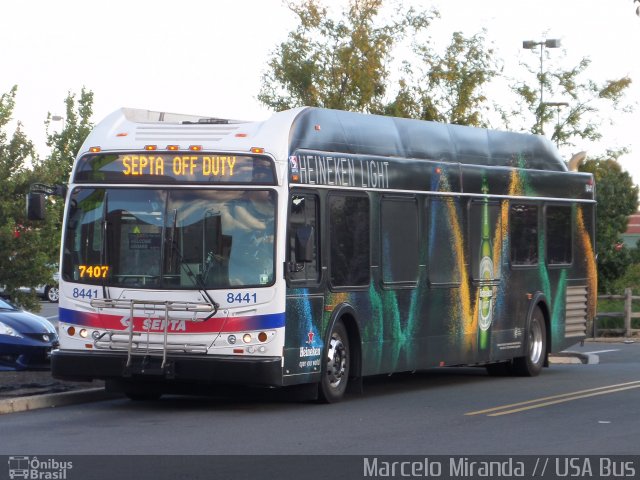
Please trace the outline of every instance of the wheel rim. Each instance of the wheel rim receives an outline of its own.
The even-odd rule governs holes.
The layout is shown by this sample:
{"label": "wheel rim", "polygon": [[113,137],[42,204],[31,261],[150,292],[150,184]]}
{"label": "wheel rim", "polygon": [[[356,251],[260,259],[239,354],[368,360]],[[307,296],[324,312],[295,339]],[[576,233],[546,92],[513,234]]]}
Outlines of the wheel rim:
{"label": "wheel rim", "polygon": [[538,364],[542,356],[543,348],[543,338],[542,327],[541,323],[538,318],[533,317],[532,322],[529,334],[529,353],[530,359],[533,364]]}
{"label": "wheel rim", "polygon": [[59,289],[55,287],[53,287],[49,289],[48,294],[48,299],[53,302],[55,302],[59,300]]}
{"label": "wheel rim", "polygon": [[328,351],[327,374],[331,388],[337,389],[344,378],[345,373],[347,369],[347,352],[340,336],[334,333],[331,338],[329,345]]}

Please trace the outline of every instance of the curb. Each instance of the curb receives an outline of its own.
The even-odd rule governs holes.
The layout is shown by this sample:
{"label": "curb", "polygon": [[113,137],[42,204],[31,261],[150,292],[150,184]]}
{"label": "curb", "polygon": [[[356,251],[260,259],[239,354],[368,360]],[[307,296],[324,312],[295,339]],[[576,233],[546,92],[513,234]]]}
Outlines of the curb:
{"label": "curb", "polygon": [[599,364],[599,356],[595,354],[583,353],[568,351],[560,352],[549,356],[549,362],[552,364],[588,364],[590,365]]}
{"label": "curb", "polygon": [[21,412],[52,407],[57,407],[84,403],[101,401],[120,397],[121,396],[110,392],[106,392],[104,388],[93,388],[66,392],[37,395],[0,400],[0,415],[4,414]]}
{"label": "curb", "polygon": [[635,337],[605,337],[587,338],[583,341],[586,343],[619,343],[630,344],[639,343],[640,338],[633,336]]}

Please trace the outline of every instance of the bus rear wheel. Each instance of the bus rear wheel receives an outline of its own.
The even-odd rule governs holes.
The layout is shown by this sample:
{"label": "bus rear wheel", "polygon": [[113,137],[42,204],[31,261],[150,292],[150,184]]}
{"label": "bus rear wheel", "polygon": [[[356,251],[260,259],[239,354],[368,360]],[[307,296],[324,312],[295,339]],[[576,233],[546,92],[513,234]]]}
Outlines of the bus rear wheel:
{"label": "bus rear wheel", "polygon": [[338,320],[334,325],[328,343],[325,347],[325,361],[323,365],[322,377],[319,386],[319,399],[324,403],[333,403],[342,399],[346,390],[349,377],[350,363],[350,353],[348,336],[347,331],[342,321]]}
{"label": "bus rear wheel", "polygon": [[513,362],[513,370],[516,375],[525,376],[536,376],[541,372],[547,355],[546,348],[546,334],[547,336],[544,315],[537,305],[532,313],[527,329],[525,350],[528,353],[522,357],[515,358]]}

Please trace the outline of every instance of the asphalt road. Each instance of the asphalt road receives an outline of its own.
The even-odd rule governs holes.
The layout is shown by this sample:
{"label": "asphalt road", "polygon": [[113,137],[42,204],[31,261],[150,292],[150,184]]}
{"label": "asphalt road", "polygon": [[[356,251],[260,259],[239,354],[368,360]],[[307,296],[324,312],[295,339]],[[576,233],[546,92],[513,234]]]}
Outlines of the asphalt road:
{"label": "asphalt road", "polygon": [[58,303],[53,303],[46,301],[40,301],[40,311],[36,314],[49,319],[47,320],[51,321],[56,327],[58,322]]}
{"label": "asphalt road", "polygon": [[511,378],[489,377],[480,368],[436,369],[424,372],[366,379],[363,394],[350,396],[342,403],[326,405],[283,400],[265,392],[251,390],[230,396],[211,398],[167,396],[156,402],[132,402],[124,398],[94,403],[4,415],[0,416],[0,455],[31,454],[352,454],[360,455],[435,454],[532,454],[549,455],[572,454],[637,454],[640,423],[638,408],[640,401],[640,344],[596,343],[572,348],[582,352],[597,351],[601,362],[594,365],[554,365],[537,378]]}

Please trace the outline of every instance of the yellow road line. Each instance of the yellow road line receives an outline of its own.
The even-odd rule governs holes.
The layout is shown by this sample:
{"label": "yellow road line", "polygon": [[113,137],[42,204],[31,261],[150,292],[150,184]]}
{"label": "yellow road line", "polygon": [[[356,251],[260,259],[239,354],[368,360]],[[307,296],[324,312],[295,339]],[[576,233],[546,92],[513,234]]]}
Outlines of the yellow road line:
{"label": "yellow road line", "polygon": [[478,411],[464,413],[467,416],[486,414],[489,416],[498,416],[546,406],[599,395],[637,388],[640,388],[640,381],[634,381],[625,383],[595,388],[540,398],[522,402],[495,407]]}

